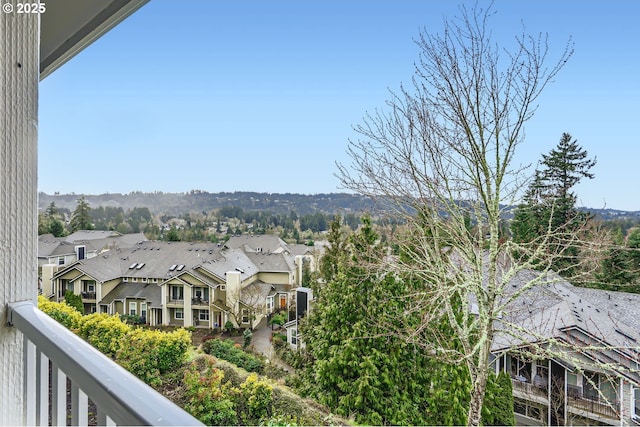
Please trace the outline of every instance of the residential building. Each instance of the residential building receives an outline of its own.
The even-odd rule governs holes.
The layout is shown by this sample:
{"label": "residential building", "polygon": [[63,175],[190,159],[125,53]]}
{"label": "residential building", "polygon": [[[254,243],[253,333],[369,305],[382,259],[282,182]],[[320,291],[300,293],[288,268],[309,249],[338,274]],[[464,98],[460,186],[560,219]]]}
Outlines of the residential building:
{"label": "residential building", "polygon": [[129,248],[141,241],[147,240],[143,233],[122,234],[115,231],[89,230],[81,230],[64,237],[57,238],[51,234],[38,235],[38,261],[39,293],[49,297],[53,297],[52,282],[52,276],[64,266],[76,261],[95,257],[109,250]]}
{"label": "residential building", "polygon": [[[503,313],[497,336],[492,347],[493,366],[496,373],[503,371],[509,373],[512,378],[515,414],[518,425],[617,425],[640,424],[640,319],[638,315],[640,295],[627,293],[576,287],[554,274],[543,276],[531,271],[522,271],[511,281],[511,292],[523,291],[515,300],[508,313]],[[541,279],[540,284],[527,289],[521,289],[524,284],[536,279]]]}
{"label": "residential building", "polygon": [[86,313],[97,312],[137,315],[150,325],[190,326],[215,329],[223,327],[230,320],[236,327],[251,328],[258,324],[263,317],[275,311],[288,309],[288,293],[298,280],[296,261],[286,243],[274,236],[239,236],[225,244],[141,241],[129,249],[119,248],[103,253],[99,256],[74,262],[56,272],[52,278],[53,294],[59,298],[68,290],[82,296]]}
{"label": "residential building", "polygon": [[297,350],[305,347],[304,342],[299,331],[299,321],[309,313],[312,308],[313,296],[313,292],[311,288],[303,287],[299,287],[292,290],[293,303],[289,312],[289,320],[284,324],[284,328],[286,329],[287,341],[291,349]]}

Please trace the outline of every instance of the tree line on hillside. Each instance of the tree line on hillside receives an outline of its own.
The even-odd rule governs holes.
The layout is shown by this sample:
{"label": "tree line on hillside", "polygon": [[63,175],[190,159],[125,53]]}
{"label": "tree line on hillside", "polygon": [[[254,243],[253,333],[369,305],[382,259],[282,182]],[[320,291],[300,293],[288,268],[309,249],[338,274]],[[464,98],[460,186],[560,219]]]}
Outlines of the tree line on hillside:
{"label": "tree line on hillside", "polygon": [[[203,241],[218,242],[231,236],[247,233],[257,234],[276,233],[286,241],[299,243],[309,242],[326,230],[334,215],[317,212],[310,214],[299,215],[294,211],[284,214],[267,211],[246,211],[237,206],[225,206],[209,212],[194,212],[177,215],[162,215],[154,217],[148,207],[135,207],[126,211],[120,207],[100,206],[92,208],[84,197],[79,197],[75,210],[59,209],[52,201],[43,213],[39,213],[38,234],[50,233],[57,237],[61,237],[79,230],[113,230],[123,234],[143,232],[149,240],[180,241]],[[357,228],[360,222],[360,216],[350,213],[344,216],[343,222],[353,229]]]}
{"label": "tree line on hillside", "polygon": [[144,206],[149,208],[152,214],[157,215],[165,214],[174,216],[186,212],[194,211],[198,212],[215,210],[227,206],[237,206],[246,211],[268,211],[285,215],[292,210],[301,215],[311,214],[321,212],[326,214],[339,213],[354,213],[358,215],[371,210],[372,204],[371,200],[357,194],[337,193],[314,194],[276,193],[264,193],[240,191],[211,193],[203,190],[192,190],[184,193],[148,192],[135,191],[127,194],[115,194],[111,193],[99,195],[53,194],[39,193],[39,203],[42,210],[53,202],[60,208],[70,210],[74,209],[78,199],[82,196],[93,206],[104,206],[121,207],[126,211],[137,206]]}

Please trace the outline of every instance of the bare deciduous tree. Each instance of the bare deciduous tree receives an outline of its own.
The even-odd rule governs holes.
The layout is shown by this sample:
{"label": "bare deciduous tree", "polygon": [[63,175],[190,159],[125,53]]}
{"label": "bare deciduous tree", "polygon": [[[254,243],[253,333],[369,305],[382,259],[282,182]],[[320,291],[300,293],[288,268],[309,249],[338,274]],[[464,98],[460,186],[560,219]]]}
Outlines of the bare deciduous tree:
{"label": "bare deciduous tree", "polygon": [[[549,64],[547,39],[543,36],[533,37],[524,33],[516,38],[513,50],[501,49],[492,42],[488,23],[493,12],[476,8],[460,8],[461,18],[445,21],[442,35],[421,34],[416,41],[421,51],[412,85],[392,94],[385,110],[368,115],[355,129],[360,138],[349,142],[350,165],[339,164],[339,177],[344,187],[375,198],[403,220],[410,232],[396,238],[402,255],[383,268],[397,268],[400,275],[409,275],[425,284],[424,289],[407,296],[407,313],[419,313],[423,321],[420,326],[403,332],[406,337],[416,341],[434,354],[467,366],[472,385],[468,416],[468,425],[479,425],[488,374],[490,352],[496,322],[517,294],[506,295],[505,288],[517,272],[532,266],[520,255],[525,251],[537,259],[545,259],[547,234],[530,246],[517,246],[501,236],[501,219],[505,206],[514,203],[525,180],[524,168],[513,166],[516,149],[524,140],[524,125],[535,112],[537,98],[572,55],[572,45],[568,44],[556,60]],[[446,318],[460,345],[452,346],[450,337],[444,337],[428,327]]]}

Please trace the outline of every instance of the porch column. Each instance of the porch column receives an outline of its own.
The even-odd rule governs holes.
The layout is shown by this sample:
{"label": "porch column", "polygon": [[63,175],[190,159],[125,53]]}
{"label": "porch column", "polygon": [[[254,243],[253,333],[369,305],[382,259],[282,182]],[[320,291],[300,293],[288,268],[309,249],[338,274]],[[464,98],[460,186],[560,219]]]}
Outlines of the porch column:
{"label": "porch column", "polygon": [[6,327],[6,317],[7,303],[28,300],[36,302],[37,294],[37,142],[39,59],[39,14],[16,14],[17,0],[3,1],[4,9],[0,13],[0,361],[0,425],[24,425],[28,423],[24,411],[24,367],[22,334],[15,329]]}

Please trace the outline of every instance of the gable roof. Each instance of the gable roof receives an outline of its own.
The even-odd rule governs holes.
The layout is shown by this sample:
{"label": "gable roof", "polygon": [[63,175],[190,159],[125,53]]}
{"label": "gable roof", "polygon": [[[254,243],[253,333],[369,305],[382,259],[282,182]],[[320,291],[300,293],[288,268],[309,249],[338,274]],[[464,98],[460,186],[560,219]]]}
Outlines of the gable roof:
{"label": "gable roof", "polygon": [[125,298],[145,299],[150,308],[161,308],[161,288],[155,284],[145,283],[134,283],[124,282],[119,284],[98,303],[101,305],[107,305],[117,300],[124,301]]}
{"label": "gable roof", "polygon": [[287,272],[294,271],[293,257],[284,253],[277,254],[259,253],[246,253],[241,249],[226,249],[215,244],[206,243],[142,241],[128,248],[119,247],[102,253],[96,257],[79,261],[56,273],[55,278],[62,276],[72,268],[96,278],[101,282],[122,278],[155,278],[166,280],[187,272],[214,287],[217,283],[210,278],[215,277],[220,283],[225,281],[225,274],[229,271],[239,271],[242,281],[262,271],[269,272]]}
{"label": "gable roof", "polygon": [[82,241],[102,239],[109,237],[121,236],[122,234],[116,231],[94,230],[79,230],[73,233],[72,233],[64,238],[65,241],[70,242]]}
{"label": "gable roof", "polygon": [[[640,385],[640,376],[637,371],[640,360],[640,332],[637,307],[640,302],[640,295],[594,289],[576,287],[554,273],[547,274],[530,271],[522,271],[515,276],[509,288],[514,292],[521,286],[533,279],[540,279],[540,283],[530,288],[517,297],[497,325],[497,331],[492,347],[492,352],[499,352],[536,342],[547,343],[557,348],[558,358],[563,359],[562,354],[571,353],[571,359],[582,360],[591,360],[595,365],[614,362],[620,367],[618,372]],[[571,350],[571,347],[577,347],[579,351]],[[566,349],[563,343],[570,344]]]}
{"label": "gable roof", "polygon": [[232,236],[225,244],[225,246],[231,249],[242,249],[247,253],[251,252],[274,253],[291,252],[286,242],[285,242],[276,235],[241,235],[239,236]]}

